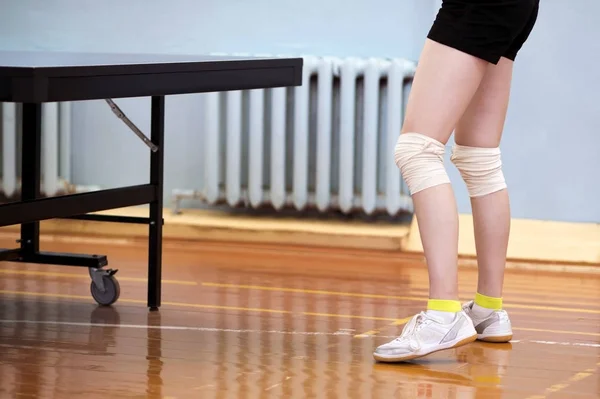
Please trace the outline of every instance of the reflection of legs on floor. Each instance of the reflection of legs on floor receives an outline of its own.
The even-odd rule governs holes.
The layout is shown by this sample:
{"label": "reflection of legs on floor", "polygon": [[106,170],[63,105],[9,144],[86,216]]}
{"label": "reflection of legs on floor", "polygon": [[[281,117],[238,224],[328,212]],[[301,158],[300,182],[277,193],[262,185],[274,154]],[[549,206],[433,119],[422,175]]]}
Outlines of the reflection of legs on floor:
{"label": "reflection of legs on floor", "polygon": [[481,390],[485,389],[485,395],[475,397],[496,398],[501,398],[503,391],[501,386],[502,382],[508,371],[512,347],[511,343],[498,344],[479,343],[466,347],[458,348],[456,352],[459,362],[466,364],[460,369],[471,378],[471,384]]}
{"label": "reflection of legs on floor", "polygon": [[512,347],[511,343],[501,344],[478,343],[456,348],[455,353],[449,352],[431,359],[418,359],[407,363],[400,368],[385,364],[375,364],[376,370],[392,372],[405,382],[397,389],[396,393],[399,397],[422,398],[450,398],[454,397],[464,399],[493,398],[501,398],[503,394],[502,382],[508,371]]}
{"label": "reflection of legs on floor", "polygon": [[472,378],[458,369],[440,366],[435,364],[431,365],[427,363],[409,363],[400,368],[396,368],[398,375],[406,381],[401,387],[396,390],[396,397],[407,398],[447,398],[476,399],[476,389],[473,385]]}

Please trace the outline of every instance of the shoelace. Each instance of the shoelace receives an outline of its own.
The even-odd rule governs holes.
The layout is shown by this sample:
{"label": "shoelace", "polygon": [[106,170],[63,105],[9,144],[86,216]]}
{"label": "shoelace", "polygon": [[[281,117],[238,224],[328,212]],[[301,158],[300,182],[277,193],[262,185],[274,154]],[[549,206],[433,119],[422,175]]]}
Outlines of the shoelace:
{"label": "shoelace", "polygon": [[431,319],[425,312],[421,312],[417,314],[413,325],[411,329],[404,332],[400,336],[395,339],[397,341],[401,341],[410,337],[417,332],[421,330],[424,326],[428,324],[427,321],[431,321]]}

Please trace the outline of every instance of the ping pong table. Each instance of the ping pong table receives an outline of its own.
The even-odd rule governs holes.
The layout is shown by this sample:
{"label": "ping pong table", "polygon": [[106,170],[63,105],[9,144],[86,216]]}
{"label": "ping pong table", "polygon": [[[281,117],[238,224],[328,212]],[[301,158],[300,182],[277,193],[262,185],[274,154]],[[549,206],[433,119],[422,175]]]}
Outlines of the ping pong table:
{"label": "ping pong table", "polygon": [[[169,95],[298,86],[302,84],[302,58],[256,58],[242,57],[118,54],[0,51],[0,102],[22,103],[21,200],[0,205],[0,226],[21,225],[19,247],[0,250],[0,261],[87,267],[89,271],[91,294],[98,304],[107,306],[117,302],[120,292],[119,283],[114,276],[117,270],[104,268],[109,264],[106,256],[40,251],[40,221],[57,218],[66,218],[123,223],[148,224],[148,266],[147,305],[150,310],[158,310],[161,304],[164,151],[165,145],[164,126],[165,96]],[[87,100],[105,100],[117,116],[122,119],[150,149],[149,184],[43,198],[40,191],[42,104],[49,102],[82,101]],[[151,117],[150,138],[146,137],[122,112],[113,98],[151,97]],[[149,204],[149,214],[147,218],[96,214],[92,212]]]}

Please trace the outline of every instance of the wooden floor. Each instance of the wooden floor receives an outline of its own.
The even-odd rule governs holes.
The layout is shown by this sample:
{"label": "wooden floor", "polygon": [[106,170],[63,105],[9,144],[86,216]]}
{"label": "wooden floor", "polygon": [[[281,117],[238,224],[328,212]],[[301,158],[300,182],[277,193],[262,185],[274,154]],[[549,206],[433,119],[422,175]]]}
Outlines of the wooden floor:
{"label": "wooden floor", "polygon": [[[0,264],[0,398],[447,398],[600,398],[600,275],[541,274],[530,271],[508,271],[504,301],[513,321],[515,336],[511,344],[473,344],[454,350],[438,353],[410,364],[386,365],[373,362],[372,349],[399,333],[407,317],[423,309],[427,295],[426,270],[420,260],[377,253],[336,252],[327,249],[244,247],[232,244],[165,243],[163,305],[159,313],[146,311],[146,246],[123,241],[88,242],[44,239],[43,250],[107,254],[121,284],[121,300],[111,308],[97,308],[89,293],[89,278],[86,269],[5,263]],[[461,299],[471,299],[475,287],[476,271],[468,268],[461,271]],[[14,246],[14,240],[0,238],[0,246]]]}

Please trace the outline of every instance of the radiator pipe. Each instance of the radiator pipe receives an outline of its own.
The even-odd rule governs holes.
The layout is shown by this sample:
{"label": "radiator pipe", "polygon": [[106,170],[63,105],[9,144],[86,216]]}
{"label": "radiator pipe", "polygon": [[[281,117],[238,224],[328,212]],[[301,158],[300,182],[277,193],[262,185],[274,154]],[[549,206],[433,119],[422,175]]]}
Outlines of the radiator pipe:
{"label": "radiator pipe", "polygon": [[236,206],[240,199],[240,192],[242,168],[241,165],[242,147],[241,143],[242,129],[242,91],[231,91],[226,93],[227,99],[227,111],[228,117],[226,121],[226,142],[225,157],[227,167],[225,171],[226,175],[226,183],[227,201],[230,206]]}
{"label": "radiator pipe", "polygon": [[292,186],[295,208],[301,210],[307,205],[308,195],[309,134],[309,107],[310,95],[309,97],[311,75],[316,72],[318,64],[318,60],[313,57],[304,57],[302,85],[294,88],[294,125],[293,138],[294,142],[293,161],[293,179]]}
{"label": "radiator pipe", "polygon": [[369,59],[366,66],[364,82],[364,119],[362,139],[362,202],[365,208],[366,214],[370,214],[376,209],[376,197],[378,178],[377,173],[379,157],[377,157],[377,149],[379,125],[379,97],[380,73],[381,69],[376,59]]}
{"label": "radiator pipe", "polygon": [[355,113],[357,71],[361,66],[361,60],[351,60],[351,62],[344,63],[341,67],[340,72],[341,81],[340,92],[340,123],[339,164],[339,186],[338,191],[340,206],[343,212],[348,212],[352,209],[354,193],[355,145],[355,131],[356,111]]}
{"label": "radiator pipe", "polygon": [[333,59],[327,58],[323,58],[319,66],[318,93],[318,102],[317,107],[318,111],[317,118],[316,183],[316,188],[317,206],[320,211],[326,211],[329,207],[331,195],[330,189],[331,177],[331,147],[332,125],[331,113],[332,103],[333,63]]}
{"label": "radiator pipe", "polygon": [[248,156],[249,160],[248,178],[249,194],[249,198],[250,204],[254,207],[258,207],[263,201],[262,193],[263,179],[263,156],[264,150],[263,146],[264,130],[264,90],[256,89],[258,90],[251,90],[249,95],[250,99],[250,109],[254,110],[249,114],[249,152]]}
{"label": "radiator pipe", "polygon": [[218,189],[220,174],[220,169],[221,161],[220,157],[221,151],[220,145],[219,116],[220,105],[219,104],[219,93],[206,93],[204,99],[206,102],[206,112],[203,119],[204,125],[203,133],[204,141],[204,180],[207,200],[211,203],[217,202],[218,197]]}
{"label": "radiator pipe", "polygon": [[16,177],[17,173],[16,169],[17,161],[16,157],[17,153],[17,131],[16,114],[17,112],[15,103],[11,103],[5,102],[0,104],[2,111],[2,189],[5,195],[10,198],[14,195],[17,189],[17,184]]}
{"label": "radiator pipe", "polygon": [[71,181],[71,120],[71,110],[72,104],[69,102],[61,102],[59,105],[59,160],[60,164],[59,171],[59,176],[66,181]]}
{"label": "radiator pipe", "polygon": [[286,117],[285,113],[286,99],[286,88],[273,88],[271,95],[271,149],[270,158],[271,166],[270,170],[271,174],[271,201],[276,210],[284,206],[286,190]]}
{"label": "radiator pipe", "polygon": [[42,172],[43,178],[42,183],[43,185],[42,190],[46,196],[56,196],[58,185],[58,107],[57,103],[44,103],[42,106]]}

